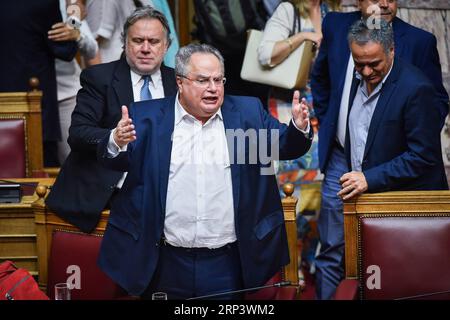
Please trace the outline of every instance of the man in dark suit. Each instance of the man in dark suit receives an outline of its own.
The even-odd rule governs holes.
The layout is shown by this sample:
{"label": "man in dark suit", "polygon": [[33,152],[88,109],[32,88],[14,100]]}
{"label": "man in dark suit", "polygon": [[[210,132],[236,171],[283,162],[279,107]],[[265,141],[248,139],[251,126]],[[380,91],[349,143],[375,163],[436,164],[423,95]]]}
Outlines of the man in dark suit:
{"label": "man in dark suit", "polygon": [[150,297],[152,292],[165,291],[170,299],[183,299],[262,285],[289,261],[287,242],[280,197],[274,173],[263,151],[269,148],[272,157],[279,153],[279,159],[292,159],[303,155],[310,147],[312,138],[307,104],[299,101],[299,92],[295,92],[292,110],[293,118],[289,126],[282,124],[265,112],[260,101],[256,98],[240,96],[224,96],[224,63],[221,54],[209,45],[190,44],[177,52],[175,72],[177,76],[178,95],[160,100],[135,103],[130,108],[130,119],[126,106],[122,110],[122,117],[114,132],[105,137],[99,147],[99,157],[105,166],[129,173],[122,190],[114,201],[99,256],[99,265],[111,278],[131,294]]}
{"label": "man in dark suit", "polygon": [[[341,188],[339,178],[345,173],[349,171],[343,150],[345,142],[347,117],[349,104],[349,96],[353,75],[354,65],[346,39],[350,25],[361,18],[367,19],[375,27],[380,17],[391,23],[394,31],[395,49],[396,57],[406,61],[420,68],[432,83],[438,95],[437,103],[422,106],[427,109],[436,108],[441,116],[437,120],[441,127],[448,112],[448,96],[443,85],[438,53],[436,47],[436,38],[431,34],[408,24],[396,17],[397,7],[397,1],[381,0],[375,3],[369,0],[358,0],[360,11],[348,13],[328,13],[323,22],[323,38],[318,56],[312,69],[311,82],[315,113],[318,118],[320,126],[319,133],[319,158],[320,168],[325,177],[322,186],[322,197],[321,210],[318,221],[321,249],[320,253],[316,260],[317,271],[316,276],[317,298],[322,299],[328,299],[332,297],[336,287],[343,275],[344,241],[343,226],[342,201],[337,195]],[[373,9],[379,12],[380,16],[374,15]]]}
{"label": "man in dark suit", "polygon": [[16,1],[0,1],[0,40],[3,48],[0,53],[0,91],[6,92],[25,91],[30,91],[29,81],[31,77],[38,77],[40,84],[38,88],[44,92],[41,103],[42,111],[44,154],[44,164],[49,167],[58,165],[56,150],[58,141],[61,137],[57,99],[56,78],[54,63],[55,57],[69,62],[74,58],[78,47],[75,41],[56,42],[49,40],[47,34],[52,25],[62,21],[58,0],[51,0],[33,1],[20,0]]}
{"label": "man in dark suit", "polygon": [[128,105],[134,101],[161,98],[176,93],[176,83],[173,69],[163,66],[162,62],[170,42],[170,33],[167,21],[163,14],[149,7],[141,7],[129,16],[124,27],[124,44],[125,54],[120,60],[94,66],[83,71],[80,78],[82,87],[77,96],[77,104],[73,113],[68,142],[71,148],[71,152],[64,164],[46,201],[47,205],[60,216],[86,232],[91,232],[97,224],[102,210],[106,207],[112,196],[122,185],[125,174],[106,169],[96,161],[96,148],[102,137],[113,129],[121,117],[121,105]]}
{"label": "man in dark suit", "polygon": [[337,194],[345,200],[365,192],[379,192],[395,190],[447,190],[448,186],[442,159],[440,137],[439,113],[437,108],[428,109],[423,106],[434,105],[438,102],[438,97],[432,84],[419,69],[400,59],[394,59],[394,47],[392,27],[382,20],[379,29],[369,29],[367,24],[360,20],[352,25],[349,32],[349,41],[355,65],[356,75],[350,94],[350,106],[345,151],[348,164],[352,171],[344,174],[340,179],[342,190]]}

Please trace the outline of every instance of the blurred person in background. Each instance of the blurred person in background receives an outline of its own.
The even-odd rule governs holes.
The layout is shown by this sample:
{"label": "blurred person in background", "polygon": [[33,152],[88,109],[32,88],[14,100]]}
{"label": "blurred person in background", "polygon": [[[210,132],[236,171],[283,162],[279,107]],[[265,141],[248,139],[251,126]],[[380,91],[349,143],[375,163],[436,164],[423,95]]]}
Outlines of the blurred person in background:
{"label": "blurred person in background", "polygon": [[[334,0],[322,1],[318,0],[294,0],[280,3],[266,24],[261,43],[258,49],[259,62],[265,66],[275,67],[287,58],[295,50],[307,40],[312,41],[317,49],[320,45],[322,40],[322,19],[331,11],[340,10],[340,0]],[[308,226],[304,215],[308,214],[314,216],[319,212],[320,200],[316,199],[320,194],[320,183],[322,176],[319,171],[318,154],[318,137],[316,133],[311,147],[307,154],[298,159],[277,162],[277,177],[281,193],[282,186],[289,182],[294,184],[296,196],[301,198],[297,206],[299,226]],[[281,122],[287,123],[290,118],[291,98],[293,90],[272,87],[269,100],[269,112]],[[311,109],[311,122],[314,132],[318,133],[317,120],[314,116],[312,96],[310,86],[309,80],[305,87],[300,89],[301,95],[308,103]],[[314,273],[314,257],[318,240],[312,238],[304,241],[311,243],[311,247],[304,252],[305,258],[302,262],[310,267],[310,272]],[[300,25],[296,21],[294,30],[294,20],[299,15]],[[299,237],[304,232],[300,228]],[[300,278],[304,277],[300,273]]]}
{"label": "blurred person in background", "polygon": [[269,16],[266,10],[266,6],[263,0],[194,0],[195,18],[196,29],[193,32],[193,38],[198,40],[202,43],[210,44],[219,50],[224,57],[228,80],[225,85],[227,94],[257,96],[261,101],[267,110],[268,86],[243,80],[240,75],[246,48],[247,30],[252,29],[262,30]]}
{"label": "blurred person in background", "polygon": [[[322,20],[329,11],[338,10],[340,6],[340,0],[295,0],[293,1],[286,1],[279,4],[275,11],[265,25],[262,41],[258,49],[258,57],[260,62],[263,66],[274,67],[286,59],[290,54],[307,40],[312,41],[316,47],[319,47],[322,40]],[[290,118],[290,107],[292,91],[278,88],[272,88],[270,97],[271,99],[271,113],[283,122]],[[301,90],[301,95],[311,104],[312,100],[310,87],[308,82],[307,86]],[[294,31],[294,19],[299,15],[300,17],[300,27],[296,22]]]}
{"label": "blurred person in background", "polygon": [[[84,19],[86,15],[85,8],[85,0],[78,0],[74,2],[71,0],[60,0],[60,6],[62,18],[65,22],[56,23],[49,32],[49,39],[56,41],[62,41],[73,40],[77,42],[79,50],[80,56],[84,61],[88,61],[94,58],[98,50],[98,45],[91,32],[87,23]],[[76,59],[68,62],[56,58],[55,63],[57,82],[57,93],[62,140],[58,142],[58,159],[60,164],[62,164],[70,152],[70,148],[67,142],[69,128],[71,119],[71,115],[76,105],[76,95],[81,86],[79,82],[81,71],[80,65]]]}
{"label": "blurred person in background", "polygon": [[61,134],[57,96],[57,90],[55,68],[55,58],[70,61],[75,57],[78,47],[76,41],[54,41],[48,38],[48,31],[57,23],[62,21],[58,0],[41,0],[37,1],[15,0],[13,1],[0,1],[0,40],[3,48],[0,52],[0,91],[4,92],[25,91],[30,91],[29,81],[31,77],[37,77],[40,83],[38,89],[43,91],[43,96],[41,101],[44,156],[44,165],[48,167],[59,166],[57,154],[57,144],[61,139]]}
{"label": "blurred person in background", "polygon": [[127,17],[138,7],[142,7],[142,1],[138,0],[87,0],[86,5],[86,20],[92,32],[98,43],[99,48],[99,52],[96,58],[90,62],[91,64],[112,62],[119,59],[123,51],[121,39],[121,35],[122,29]]}

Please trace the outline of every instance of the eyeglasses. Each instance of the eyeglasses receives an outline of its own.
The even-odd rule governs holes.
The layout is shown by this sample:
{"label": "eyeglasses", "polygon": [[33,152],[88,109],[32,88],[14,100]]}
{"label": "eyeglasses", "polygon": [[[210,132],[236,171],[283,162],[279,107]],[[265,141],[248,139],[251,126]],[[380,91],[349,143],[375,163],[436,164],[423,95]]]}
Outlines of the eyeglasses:
{"label": "eyeglasses", "polygon": [[[369,1],[373,4],[378,4],[381,0],[371,0]],[[395,0],[387,0],[386,2],[390,4],[394,3],[397,1]]]}
{"label": "eyeglasses", "polygon": [[199,87],[206,88],[213,82],[214,85],[218,87],[223,86],[226,82],[226,78],[221,76],[220,77],[210,78],[205,78],[201,77],[196,79],[192,79],[186,76],[182,75],[177,75],[179,76],[186,79],[191,81],[196,85]]}

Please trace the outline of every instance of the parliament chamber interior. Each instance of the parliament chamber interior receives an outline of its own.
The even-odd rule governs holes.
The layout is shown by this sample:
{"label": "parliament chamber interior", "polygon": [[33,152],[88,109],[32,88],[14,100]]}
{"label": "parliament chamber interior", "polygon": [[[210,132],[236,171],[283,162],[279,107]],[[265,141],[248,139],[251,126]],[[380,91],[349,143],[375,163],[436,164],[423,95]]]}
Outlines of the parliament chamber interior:
{"label": "parliament chamber interior", "polygon": [[[8,73],[11,68],[1,70],[0,91],[0,300],[140,300],[139,294],[129,293],[104,272],[98,263],[103,237],[110,224],[110,202],[99,211],[93,227],[81,228],[75,224],[76,218],[67,219],[47,205],[46,200],[58,176],[66,165],[65,159],[73,147],[76,152],[71,161],[84,161],[83,151],[90,160],[95,162],[95,142],[82,148],[70,138],[71,113],[76,103],[83,103],[76,93],[81,87],[78,83],[71,97],[60,98],[60,86],[57,62],[55,75],[54,60],[70,63],[51,57],[51,71],[43,75],[26,73],[16,77]],[[450,300],[450,191],[441,188],[422,190],[397,190],[365,192],[342,202],[341,230],[346,243],[341,245],[343,273],[340,279],[335,279],[335,292],[329,300]],[[279,268],[267,282],[251,288],[243,286],[242,300],[317,300],[317,257],[322,250],[318,225],[324,176],[320,169],[319,159],[321,125],[316,116],[312,115],[309,123],[313,136],[310,149],[301,159],[275,162],[275,178],[279,193],[283,232],[290,261]],[[397,17],[416,27],[429,31],[436,37],[443,83],[448,95],[450,84],[450,48],[447,42],[450,30],[446,16],[450,14],[450,2],[437,0],[419,1],[398,0]],[[224,52],[227,79],[208,79],[208,86],[225,85],[225,94],[258,96],[267,112],[282,122],[285,110],[272,95],[276,90],[268,86],[245,81],[239,77],[245,51],[245,38],[240,53]],[[169,24],[176,39],[171,46],[182,47],[193,42],[204,41],[196,17],[202,10],[195,6],[209,1],[166,0],[149,2],[166,15],[170,15]],[[85,20],[91,29],[97,54],[87,57],[80,46],[81,36],[73,42],[79,45],[70,62],[77,65],[77,78],[84,69],[95,69],[94,64],[110,62],[100,59],[107,56],[98,19],[89,17],[90,9],[95,13],[95,5],[108,1],[101,0],[67,1],[68,5],[80,2],[87,13]],[[52,120],[48,113],[48,77],[53,77],[53,97],[59,110],[59,143],[46,144],[52,130],[43,127]],[[446,117],[440,133],[442,159],[446,181],[450,181],[450,121]],[[260,201],[259,185],[240,191],[245,201]],[[121,10],[131,6],[133,10],[148,1],[122,1],[109,2]],[[338,11],[351,12],[358,9],[356,0],[341,0]],[[70,290],[70,298],[61,298],[55,288],[66,283]],[[0,7],[1,17],[14,9],[14,1],[5,1]],[[262,228],[278,222],[268,220],[259,224],[263,237],[271,233]],[[89,190],[93,190],[98,172],[91,172]],[[70,100],[74,106],[67,115],[61,106]],[[12,90],[11,79],[22,79],[16,90]],[[89,121],[98,113],[94,112],[85,118]],[[283,44],[292,51],[291,41]],[[101,198],[104,191],[90,196]],[[11,62],[3,61],[0,65],[5,66]],[[305,95],[312,98],[311,89]],[[121,11],[125,19],[129,13]],[[263,1],[250,1],[262,5]],[[59,1],[45,0],[50,4]],[[79,173],[72,173],[73,180]],[[115,91],[107,92],[115,97]]]}

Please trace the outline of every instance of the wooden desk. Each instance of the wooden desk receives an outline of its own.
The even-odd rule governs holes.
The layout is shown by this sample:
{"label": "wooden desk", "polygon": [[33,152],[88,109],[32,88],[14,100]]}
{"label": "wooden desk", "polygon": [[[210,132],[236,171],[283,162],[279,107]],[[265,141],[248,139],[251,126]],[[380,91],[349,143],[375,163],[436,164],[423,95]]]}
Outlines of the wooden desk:
{"label": "wooden desk", "polygon": [[[25,268],[33,275],[38,275],[38,263],[36,243],[36,231],[34,219],[34,213],[32,207],[32,203],[39,199],[38,195],[35,192],[31,195],[23,195],[20,203],[12,203],[0,204],[0,261],[8,260],[12,260],[17,266]],[[8,179],[11,181],[22,183],[35,183],[39,185],[52,185],[55,179],[43,178],[22,178],[20,179]]]}

